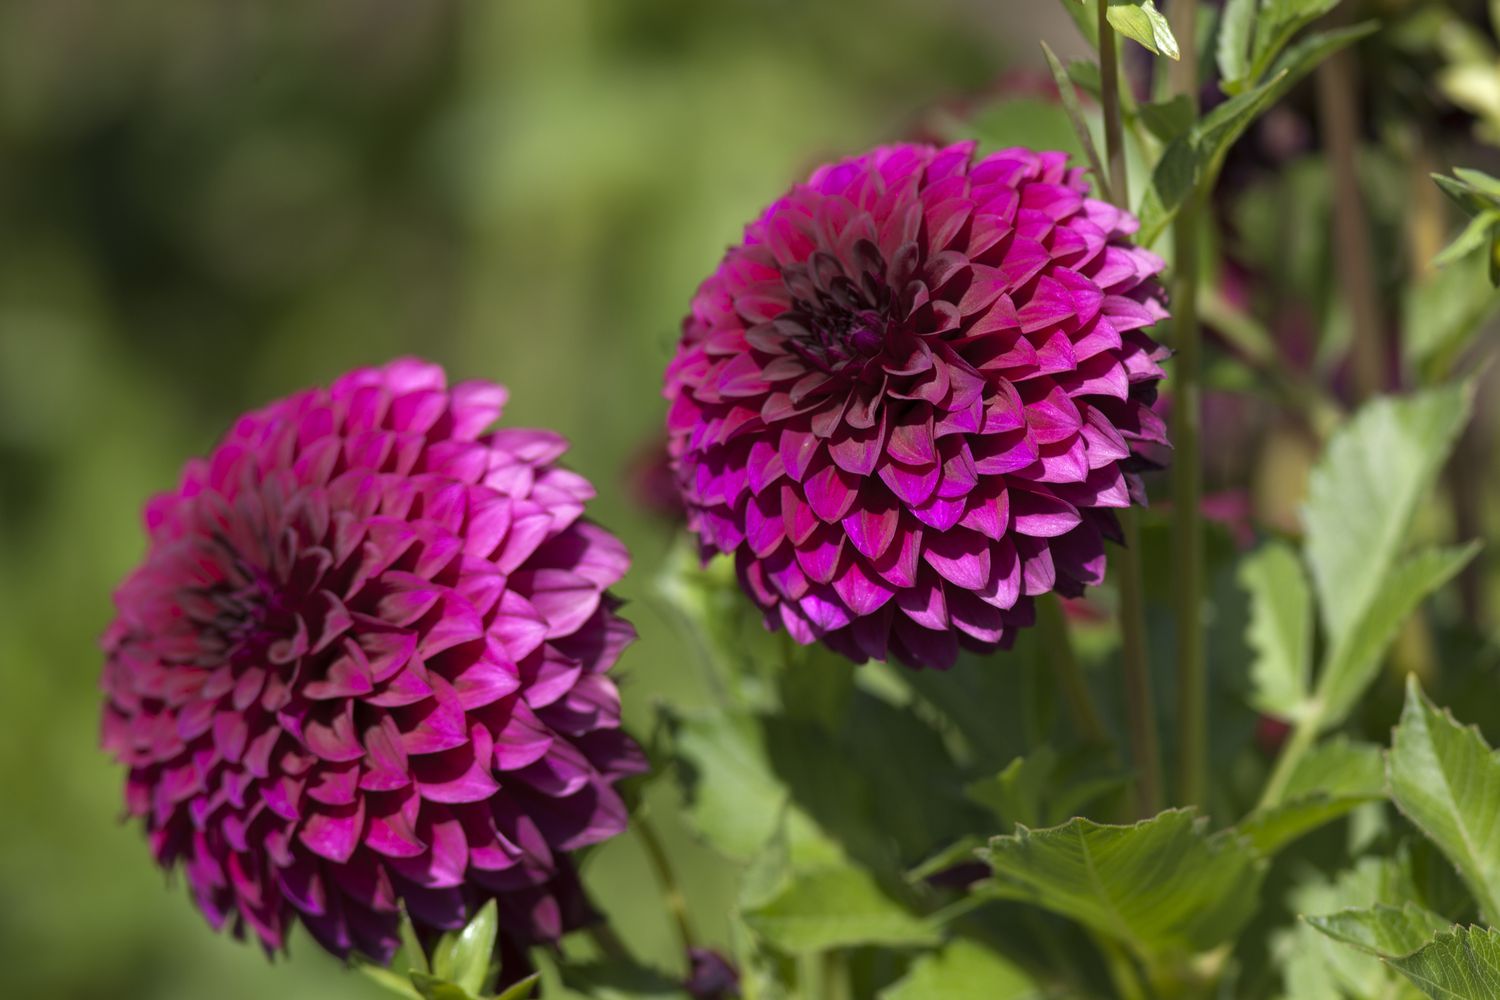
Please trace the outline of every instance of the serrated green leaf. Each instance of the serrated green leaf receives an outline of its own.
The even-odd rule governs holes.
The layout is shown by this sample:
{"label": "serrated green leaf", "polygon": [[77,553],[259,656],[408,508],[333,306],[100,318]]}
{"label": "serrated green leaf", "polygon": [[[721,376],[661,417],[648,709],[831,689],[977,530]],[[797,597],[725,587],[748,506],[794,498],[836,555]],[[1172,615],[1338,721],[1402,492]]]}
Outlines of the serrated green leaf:
{"label": "serrated green leaf", "polygon": [[1333,435],[1324,454],[1311,473],[1303,520],[1307,532],[1306,552],[1327,633],[1334,642],[1349,634],[1368,611],[1403,547],[1416,506],[1428,492],[1468,417],[1472,391],[1465,385],[1435,388],[1407,397],[1383,397],[1364,406],[1351,421]]}
{"label": "serrated green leaf", "polygon": [[1104,167],[1098,150],[1094,142],[1072,83],[1064,66],[1044,40],[1041,46],[1050,69],[1062,104],[1079,143],[1089,162],[1101,189],[1107,192],[1109,176]]}
{"label": "serrated green leaf", "polygon": [[1408,557],[1383,580],[1361,618],[1346,632],[1335,639],[1318,686],[1318,697],[1324,727],[1335,725],[1346,717],[1376,676],[1381,660],[1407,617],[1430,595],[1457,575],[1479,550],[1479,542],[1464,546],[1420,551]]}
{"label": "serrated green leaf", "polygon": [[1409,956],[1388,959],[1389,964],[1397,969],[1425,993],[1436,1000],[1493,1000],[1500,995],[1500,931],[1490,928],[1470,927],[1439,934],[1432,943]]}
{"label": "serrated green leaf", "polygon": [[1246,78],[1250,71],[1250,49],[1259,0],[1227,0],[1220,22],[1216,50],[1216,58],[1224,88],[1229,93],[1236,92],[1243,87],[1230,88]]}
{"label": "serrated green leaf", "polygon": [[1360,804],[1383,797],[1385,789],[1384,764],[1381,749],[1373,744],[1356,743],[1341,736],[1318,746],[1302,759],[1289,780],[1283,800],[1278,806],[1254,811],[1237,827],[1262,855],[1269,856],[1299,837],[1346,814]]}
{"label": "serrated green leaf", "polygon": [[1049,995],[1021,968],[1002,956],[966,939],[956,939],[939,951],[924,955],[915,961],[907,975],[879,994],[879,1000],[1042,1000]]}
{"label": "serrated green leaf", "polygon": [[806,872],[792,877],[778,893],[759,905],[743,910],[743,918],[747,926],[770,945],[789,955],[809,954],[836,948],[878,945],[902,947],[935,945],[940,939],[935,926],[886,894],[865,870],[841,866]]}
{"label": "serrated green leaf", "polygon": [[[1277,948],[1288,982],[1287,1000],[1330,1000],[1335,997],[1405,1000],[1419,996],[1403,979],[1383,965],[1378,958],[1330,938],[1300,918],[1288,932],[1280,935]],[[1324,914],[1371,907],[1382,904],[1400,906],[1416,900],[1417,894],[1404,858],[1367,856],[1329,881],[1315,871],[1307,871],[1287,900],[1292,911],[1303,915]]]}
{"label": "serrated green leaf", "polygon": [[1400,810],[1440,848],[1465,880],[1488,923],[1500,918],[1500,760],[1475,728],[1461,726],[1447,711],[1440,711],[1426,698],[1415,678],[1409,676],[1406,702],[1388,759],[1387,775],[1392,797]]}
{"label": "serrated green leaf", "polygon": [[1153,0],[1108,0],[1106,15],[1109,23],[1119,34],[1133,40],[1155,54],[1163,55],[1175,60],[1180,57],[1178,44],[1165,17],[1157,9]]}
{"label": "serrated green leaf", "polygon": [[432,973],[440,979],[450,981],[469,993],[476,994],[481,990],[491,965],[498,928],[497,903],[491,898],[460,931],[443,934],[433,952]]}
{"label": "serrated green leaf", "polygon": [[1382,904],[1364,909],[1348,909],[1327,915],[1305,917],[1308,923],[1329,937],[1375,955],[1384,957],[1409,955],[1431,942],[1435,934],[1451,927],[1448,921],[1413,903],[1398,907]]}
{"label": "serrated green leaf", "polygon": [[1284,543],[1270,542],[1243,561],[1238,580],[1250,596],[1250,622],[1246,639],[1256,657],[1251,665],[1252,703],[1260,711],[1286,719],[1294,719],[1305,710],[1310,694],[1312,661],[1313,617],[1311,597],[1302,565],[1294,550]]}
{"label": "serrated green leaf", "polygon": [[520,980],[495,996],[493,1000],[524,1000],[532,995],[533,990],[540,980],[540,973],[533,973],[524,979]]}
{"label": "serrated green leaf", "polygon": [[1075,920],[1100,933],[1123,942],[1143,958],[1204,951],[1232,938],[1254,912],[1264,867],[1247,843],[1227,834],[1209,835],[1190,811],[1171,810],[1131,826],[1105,826],[1081,818],[1048,830],[1021,830],[1011,836],[994,838],[982,853],[997,875],[991,889],[1002,897],[1024,900]]}

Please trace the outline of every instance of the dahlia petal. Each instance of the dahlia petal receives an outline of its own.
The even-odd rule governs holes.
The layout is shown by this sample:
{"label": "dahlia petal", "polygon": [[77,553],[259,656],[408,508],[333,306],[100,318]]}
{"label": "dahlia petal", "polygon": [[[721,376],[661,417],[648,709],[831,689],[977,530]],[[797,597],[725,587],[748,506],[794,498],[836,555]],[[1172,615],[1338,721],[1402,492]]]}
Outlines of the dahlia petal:
{"label": "dahlia petal", "polygon": [[861,492],[861,500],[858,506],[841,520],[843,527],[854,547],[861,554],[872,561],[879,560],[885,553],[895,538],[899,523],[899,511],[895,504],[875,490]]}
{"label": "dahlia petal", "polygon": [[839,598],[852,615],[861,617],[870,615],[891,600],[895,593],[894,589],[882,582],[879,577],[867,572],[862,568],[860,560],[851,561],[833,581],[833,587]]}
{"label": "dahlia petal", "polygon": [[943,578],[958,587],[967,590],[978,590],[986,585],[990,576],[990,546],[988,541],[979,534],[961,529],[928,536],[923,555],[924,560]]}
{"label": "dahlia petal", "polygon": [[935,462],[927,466],[919,467],[906,466],[890,460],[878,470],[880,477],[890,489],[902,502],[913,506],[924,503],[934,494],[941,477],[941,467]]}
{"label": "dahlia petal", "polygon": [[816,530],[806,544],[796,549],[795,554],[797,561],[810,580],[825,584],[831,582],[836,574],[844,548],[845,534],[839,528],[826,526]]}
{"label": "dahlia petal", "polygon": [[547,635],[551,637],[572,634],[593,614],[598,605],[601,591],[593,582],[575,572],[558,569],[523,570],[511,576],[511,585],[526,594],[531,604],[547,622]]}
{"label": "dahlia petal", "polygon": [[803,485],[808,505],[823,523],[833,523],[839,521],[855,503],[858,495],[859,477],[835,465],[831,464],[807,478]]}
{"label": "dahlia petal", "polygon": [[1012,495],[1015,528],[1018,533],[1035,538],[1048,538],[1063,535],[1077,527],[1082,517],[1074,506],[1052,495],[1017,489]]}
{"label": "dahlia petal", "polygon": [[341,807],[325,807],[308,815],[298,835],[298,841],[309,850],[329,861],[340,863],[347,861],[358,845],[364,831],[365,807],[363,798],[350,805]]}

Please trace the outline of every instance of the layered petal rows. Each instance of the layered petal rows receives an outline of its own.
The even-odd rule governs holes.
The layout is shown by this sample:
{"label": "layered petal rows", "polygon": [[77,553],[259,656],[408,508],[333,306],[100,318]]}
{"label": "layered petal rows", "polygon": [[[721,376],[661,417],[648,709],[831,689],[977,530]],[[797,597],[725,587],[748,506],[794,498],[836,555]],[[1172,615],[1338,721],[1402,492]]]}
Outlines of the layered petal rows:
{"label": "layered petal rows", "polygon": [[420,929],[457,928],[486,898],[498,899],[503,936],[511,947],[554,938],[589,915],[567,852],[618,834],[627,818],[613,783],[644,768],[641,752],[621,731],[618,692],[606,673],[634,635],[607,591],[629,564],[622,544],[581,515],[593,493],[586,480],[553,464],[567,444],[548,430],[490,430],[507,396],[499,385],[471,381],[448,388],[441,368],[410,359],[344,375],[329,388],[304,391],[242,417],[207,458],[188,463],[178,488],[147,505],[147,557],[116,592],[117,617],[105,635],[103,746],[127,767],[126,809],[143,820],[159,864],[181,869],[210,923],[253,932],[269,950],[280,947],[295,915],[329,951],[390,959],[402,903]]}
{"label": "layered petal rows", "polygon": [[962,645],[984,650],[1006,645],[1033,616],[1032,598],[1052,590],[1073,596],[1104,578],[1104,541],[1119,531],[1112,510],[1144,499],[1135,472],[1166,449],[1165,428],[1150,408],[1165,352],[1145,332],[1166,315],[1156,280],[1162,260],[1129,242],[1137,221],[1116,207],[1089,198],[1082,170],[1068,167],[1065,154],[1008,148],[976,160],[972,143],[943,148],[900,144],[820,168],[759,216],[698,291],[665,382],[670,450],[677,483],[705,555],[732,553],[745,590],[767,616],[803,644],[821,641],[857,660],[894,656],[912,666],[948,667]]}

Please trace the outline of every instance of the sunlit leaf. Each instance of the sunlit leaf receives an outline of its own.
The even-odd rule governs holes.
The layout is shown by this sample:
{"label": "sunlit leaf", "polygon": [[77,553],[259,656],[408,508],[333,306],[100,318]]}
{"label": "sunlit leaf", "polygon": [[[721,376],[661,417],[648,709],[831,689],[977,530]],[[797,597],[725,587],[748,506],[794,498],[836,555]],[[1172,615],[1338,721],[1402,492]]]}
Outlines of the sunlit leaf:
{"label": "sunlit leaf", "polygon": [[482,988],[492,962],[498,929],[498,915],[496,902],[491,898],[460,931],[445,933],[440,939],[433,953],[433,974],[439,978],[452,982],[471,994],[477,994]]}
{"label": "sunlit leaf", "polygon": [[437,976],[419,972],[411,972],[410,978],[419,995],[425,1000],[478,1000],[471,993],[456,984]]}
{"label": "sunlit leaf", "polygon": [[1340,722],[1353,708],[1375,677],[1382,659],[1406,619],[1427,597],[1456,576],[1477,554],[1480,545],[1476,542],[1465,546],[1425,550],[1409,556],[1382,581],[1362,615],[1348,630],[1334,638],[1332,648],[1320,677],[1316,696],[1324,728]]}
{"label": "sunlit leaf", "polygon": [[1083,923],[1094,930],[1125,943],[1141,956],[1204,951],[1231,938],[1253,914],[1264,867],[1248,844],[1230,834],[1209,835],[1190,811],[1172,810],[1130,826],[1107,826],[1079,818],[1059,827],[1035,831],[1023,829],[1010,836],[994,838],[982,854],[997,875],[992,890],[1003,897],[1024,900]]}
{"label": "sunlit leaf", "polygon": [[1307,531],[1306,551],[1326,631],[1335,641],[1349,633],[1366,613],[1404,546],[1413,512],[1428,492],[1467,419],[1472,393],[1468,386],[1454,385],[1428,390],[1405,398],[1387,397],[1371,401],[1332,437],[1321,460],[1311,473],[1303,520]]}
{"label": "sunlit leaf", "polygon": [[1296,552],[1282,542],[1270,542],[1242,562],[1238,579],[1250,596],[1250,622],[1247,640],[1255,656],[1251,666],[1252,702],[1260,711],[1285,719],[1293,719],[1304,710],[1309,699],[1312,664],[1313,621],[1312,601],[1304,571]]}
{"label": "sunlit leaf", "polygon": [[1431,943],[1410,956],[1389,958],[1388,962],[1434,1000],[1493,1000],[1500,995],[1500,932],[1493,928],[1467,927],[1440,934]]}
{"label": "sunlit leaf", "polygon": [[1500,759],[1475,728],[1461,726],[1447,711],[1439,711],[1425,696],[1415,678],[1408,678],[1407,699],[1388,759],[1388,779],[1392,797],[1401,811],[1441,849],[1465,880],[1489,923],[1500,917]]}
{"label": "sunlit leaf", "polygon": [[1330,937],[1375,955],[1384,957],[1409,955],[1429,943],[1438,932],[1450,929],[1448,921],[1413,903],[1408,903],[1401,907],[1379,904],[1369,908],[1344,910],[1328,915],[1307,917],[1307,922]]}
{"label": "sunlit leaf", "polygon": [[1178,44],[1164,15],[1157,9],[1153,0],[1108,0],[1106,15],[1111,26],[1120,34],[1135,41],[1152,52],[1175,60],[1180,57]]}

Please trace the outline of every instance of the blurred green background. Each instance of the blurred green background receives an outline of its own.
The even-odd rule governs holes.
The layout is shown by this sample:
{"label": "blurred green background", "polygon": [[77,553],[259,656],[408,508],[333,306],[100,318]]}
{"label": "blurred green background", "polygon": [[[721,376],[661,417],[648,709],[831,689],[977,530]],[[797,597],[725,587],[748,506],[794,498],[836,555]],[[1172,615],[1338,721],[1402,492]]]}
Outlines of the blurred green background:
{"label": "blurred green background", "polygon": [[[600,488],[594,515],[629,542],[637,567],[623,588],[643,637],[622,664],[628,720],[643,729],[659,692],[692,701],[700,675],[651,598],[652,578],[670,542],[670,529],[631,503],[627,473],[660,424],[659,378],[691,291],[756,209],[819,159],[904,134],[924,106],[983,87],[1012,58],[1034,63],[1034,39],[1044,34],[1070,49],[1071,29],[1050,4],[964,0],[581,0],[409,3],[396,0],[218,3],[183,0],[0,0],[0,957],[0,995],[18,998],[323,998],[379,995],[299,937],[289,964],[209,931],[177,884],[153,869],[140,829],[119,822],[121,773],[96,749],[98,634],[110,616],[109,592],[143,549],[136,511],[149,493],[170,485],[183,458],[206,450],[236,412],[353,367],[412,352],[512,387],[508,423],[556,426],[575,442],[569,461]],[[678,963],[638,845],[627,836],[595,854],[586,874],[629,944],[662,966]],[[727,881],[667,818],[668,835],[702,926],[722,938]]]}

